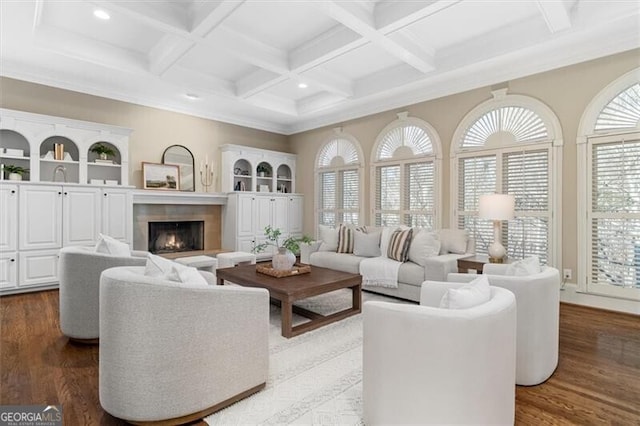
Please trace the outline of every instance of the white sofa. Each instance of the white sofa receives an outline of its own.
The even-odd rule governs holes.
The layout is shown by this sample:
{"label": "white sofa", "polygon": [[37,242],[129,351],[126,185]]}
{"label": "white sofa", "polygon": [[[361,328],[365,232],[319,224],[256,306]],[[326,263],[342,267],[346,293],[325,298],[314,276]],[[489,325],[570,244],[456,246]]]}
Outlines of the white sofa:
{"label": "white sofa", "polygon": [[[421,285],[425,280],[440,281],[446,281],[448,274],[457,271],[457,259],[475,254],[475,239],[467,238],[466,253],[454,253],[446,252],[436,256],[426,258],[424,267],[410,261],[404,262],[400,267],[398,274],[398,287],[394,288],[375,286],[364,286],[363,289],[374,292],[413,301],[419,302]],[[353,254],[339,253],[332,251],[320,251],[319,241],[311,244],[301,244],[301,262],[315,266],[352,273],[360,273],[359,266],[364,257],[357,256]],[[443,247],[447,246],[447,233],[439,231],[439,238]]]}
{"label": "white sofa", "polygon": [[442,296],[451,287],[449,283],[425,282],[420,300],[421,306],[383,302],[365,302],[363,309],[363,405],[364,423],[368,425],[412,424],[460,424],[513,425],[515,406],[516,308],[515,297],[509,290],[490,286],[491,296],[488,302],[468,309],[443,309],[438,307]]}
{"label": "white sofa", "polygon": [[167,421],[162,424],[181,424],[198,419],[233,403],[263,388],[268,376],[269,297],[267,289],[215,285],[215,275],[201,270],[209,286],[178,283],[144,275],[145,267],[120,267],[108,269],[102,273],[100,288],[100,321],[99,396],[102,407],[113,416],[132,422]]}
{"label": "white sofa", "polygon": [[[517,301],[517,360],[516,381],[517,385],[537,385],[547,380],[554,372],[558,364],[559,342],[559,303],[560,275],[557,269],[546,266],[542,267],[540,272],[525,276],[515,276],[505,275],[508,268],[508,264],[486,264],[482,271],[487,275],[490,285],[507,289],[514,293]],[[460,283],[468,282],[474,279],[477,275],[471,274],[450,273],[447,280]]]}

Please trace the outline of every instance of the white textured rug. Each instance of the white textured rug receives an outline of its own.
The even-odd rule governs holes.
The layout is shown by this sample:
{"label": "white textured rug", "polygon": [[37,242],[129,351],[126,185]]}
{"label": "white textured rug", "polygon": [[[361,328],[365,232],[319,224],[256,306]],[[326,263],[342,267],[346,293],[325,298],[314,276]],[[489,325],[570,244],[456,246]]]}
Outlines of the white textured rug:
{"label": "white textured rug", "polygon": [[[280,327],[280,309],[272,305],[270,313],[270,345],[269,373],[265,389],[237,403],[206,418],[206,422],[211,425],[256,425],[260,424],[331,425],[362,425],[362,315],[354,316],[289,339],[282,337]],[[308,299],[297,304],[313,311],[325,314],[348,308],[351,303],[351,290],[344,290]],[[363,300],[386,300],[403,303],[399,300],[363,292]],[[304,322],[303,318],[294,316],[294,324]]]}

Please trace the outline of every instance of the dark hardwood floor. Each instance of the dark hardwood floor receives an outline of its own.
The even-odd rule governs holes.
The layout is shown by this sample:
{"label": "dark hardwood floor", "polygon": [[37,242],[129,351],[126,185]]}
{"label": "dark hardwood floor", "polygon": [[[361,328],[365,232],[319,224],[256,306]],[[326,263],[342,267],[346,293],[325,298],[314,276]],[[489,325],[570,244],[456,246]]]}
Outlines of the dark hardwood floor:
{"label": "dark hardwood floor", "polygon": [[[542,385],[516,388],[516,424],[529,425],[561,425],[565,424],[586,425],[599,424],[622,425],[640,425],[640,317],[577,306],[562,304],[560,311],[560,359],[558,368],[552,377]],[[98,392],[98,346],[87,346],[71,343],[61,335],[58,324],[58,291],[54,290],[0,298],[0,404],[63,404],[64,425],[123,424],[105,412],[100,407]]]}

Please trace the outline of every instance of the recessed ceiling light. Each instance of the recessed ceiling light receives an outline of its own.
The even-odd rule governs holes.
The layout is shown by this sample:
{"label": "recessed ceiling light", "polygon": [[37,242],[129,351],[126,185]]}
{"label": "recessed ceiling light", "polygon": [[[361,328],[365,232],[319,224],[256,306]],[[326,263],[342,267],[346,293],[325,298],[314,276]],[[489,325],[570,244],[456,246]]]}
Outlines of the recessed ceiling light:
{"label": "recessed ceiling light", "polygon": [[187,93],[186,95],[185,93],[185,97],[191,100],[195,100],[199,99],[199,96],[196,94],[191,93]]}
{"label": "recessed ceiling light", "polygon": [[308,87],[308,85],[306,83],[302,82],[298,84],[298,87],[302,89],[304,89]]}
{"label": "recessed ceiling light", "polygon": [[103,20],[109,20],[110,18],[110,17],[109,13],[101,9],[95,9],[93,13],[96,18]]}

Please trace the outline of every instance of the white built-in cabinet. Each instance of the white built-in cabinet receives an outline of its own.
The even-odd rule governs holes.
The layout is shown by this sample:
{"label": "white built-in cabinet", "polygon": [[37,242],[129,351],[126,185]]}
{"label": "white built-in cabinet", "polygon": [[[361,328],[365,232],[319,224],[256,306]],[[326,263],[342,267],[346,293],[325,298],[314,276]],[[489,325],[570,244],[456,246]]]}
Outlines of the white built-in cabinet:
{"label": "white built-in cabinet", "polygon": [[126,188],[97,187],[90,185],[60,185],[2,181],[0,185],[0,292],[4,294],[14,293],[42,287],[51,287],[57,285],[59,249],[65,246],[91,246],[96,244],[100,233],[106,234],[131,245],[132,241],[132,225],[133,221],[132,192]]}
{"label": "white built-in cabinet", "polygon": [[[8,172],[0,175],[0,294],[9,294],[57,286],[58,277],[58,260],[60,248],[73,245],[90,246],[96,243],[100,233],[107,234],[131,245],[133,220],[132,188],[128,187],[128,140],[131,130],[119,127],[5,109],[0,109],[0,164],[19,166],[30,171],[19,181],[8,180]],[[91,150],[97,143],[111,148],[114,154],[105,160]],[[55,159],[52,155],[55,145],[62,145],[64,149],[63,159]]]}
{"label": "white built-in cabinet", "polygon": [[[224,249],[239,251],[251,252],[256,245],[265,242],[264,227],[269,226],[277,228],[282,231],[281,241],[290,236],[300,237],[302,233],[301,225],[303,212],[302,207],[303,196],[299,194],[272,194],[250,193],[229,193],[224,211],[223,220],[223,233],[222,244]],[[274,250],[267,250],[261,257],[269,257]]]}
{"label": "white built-in cabinet", "polygon": [[221,146],[221,192],[242,192],[295,193],[295,182],[296,160],[297,156],[293,154],[255,148],[239,145],[227,144]]}

